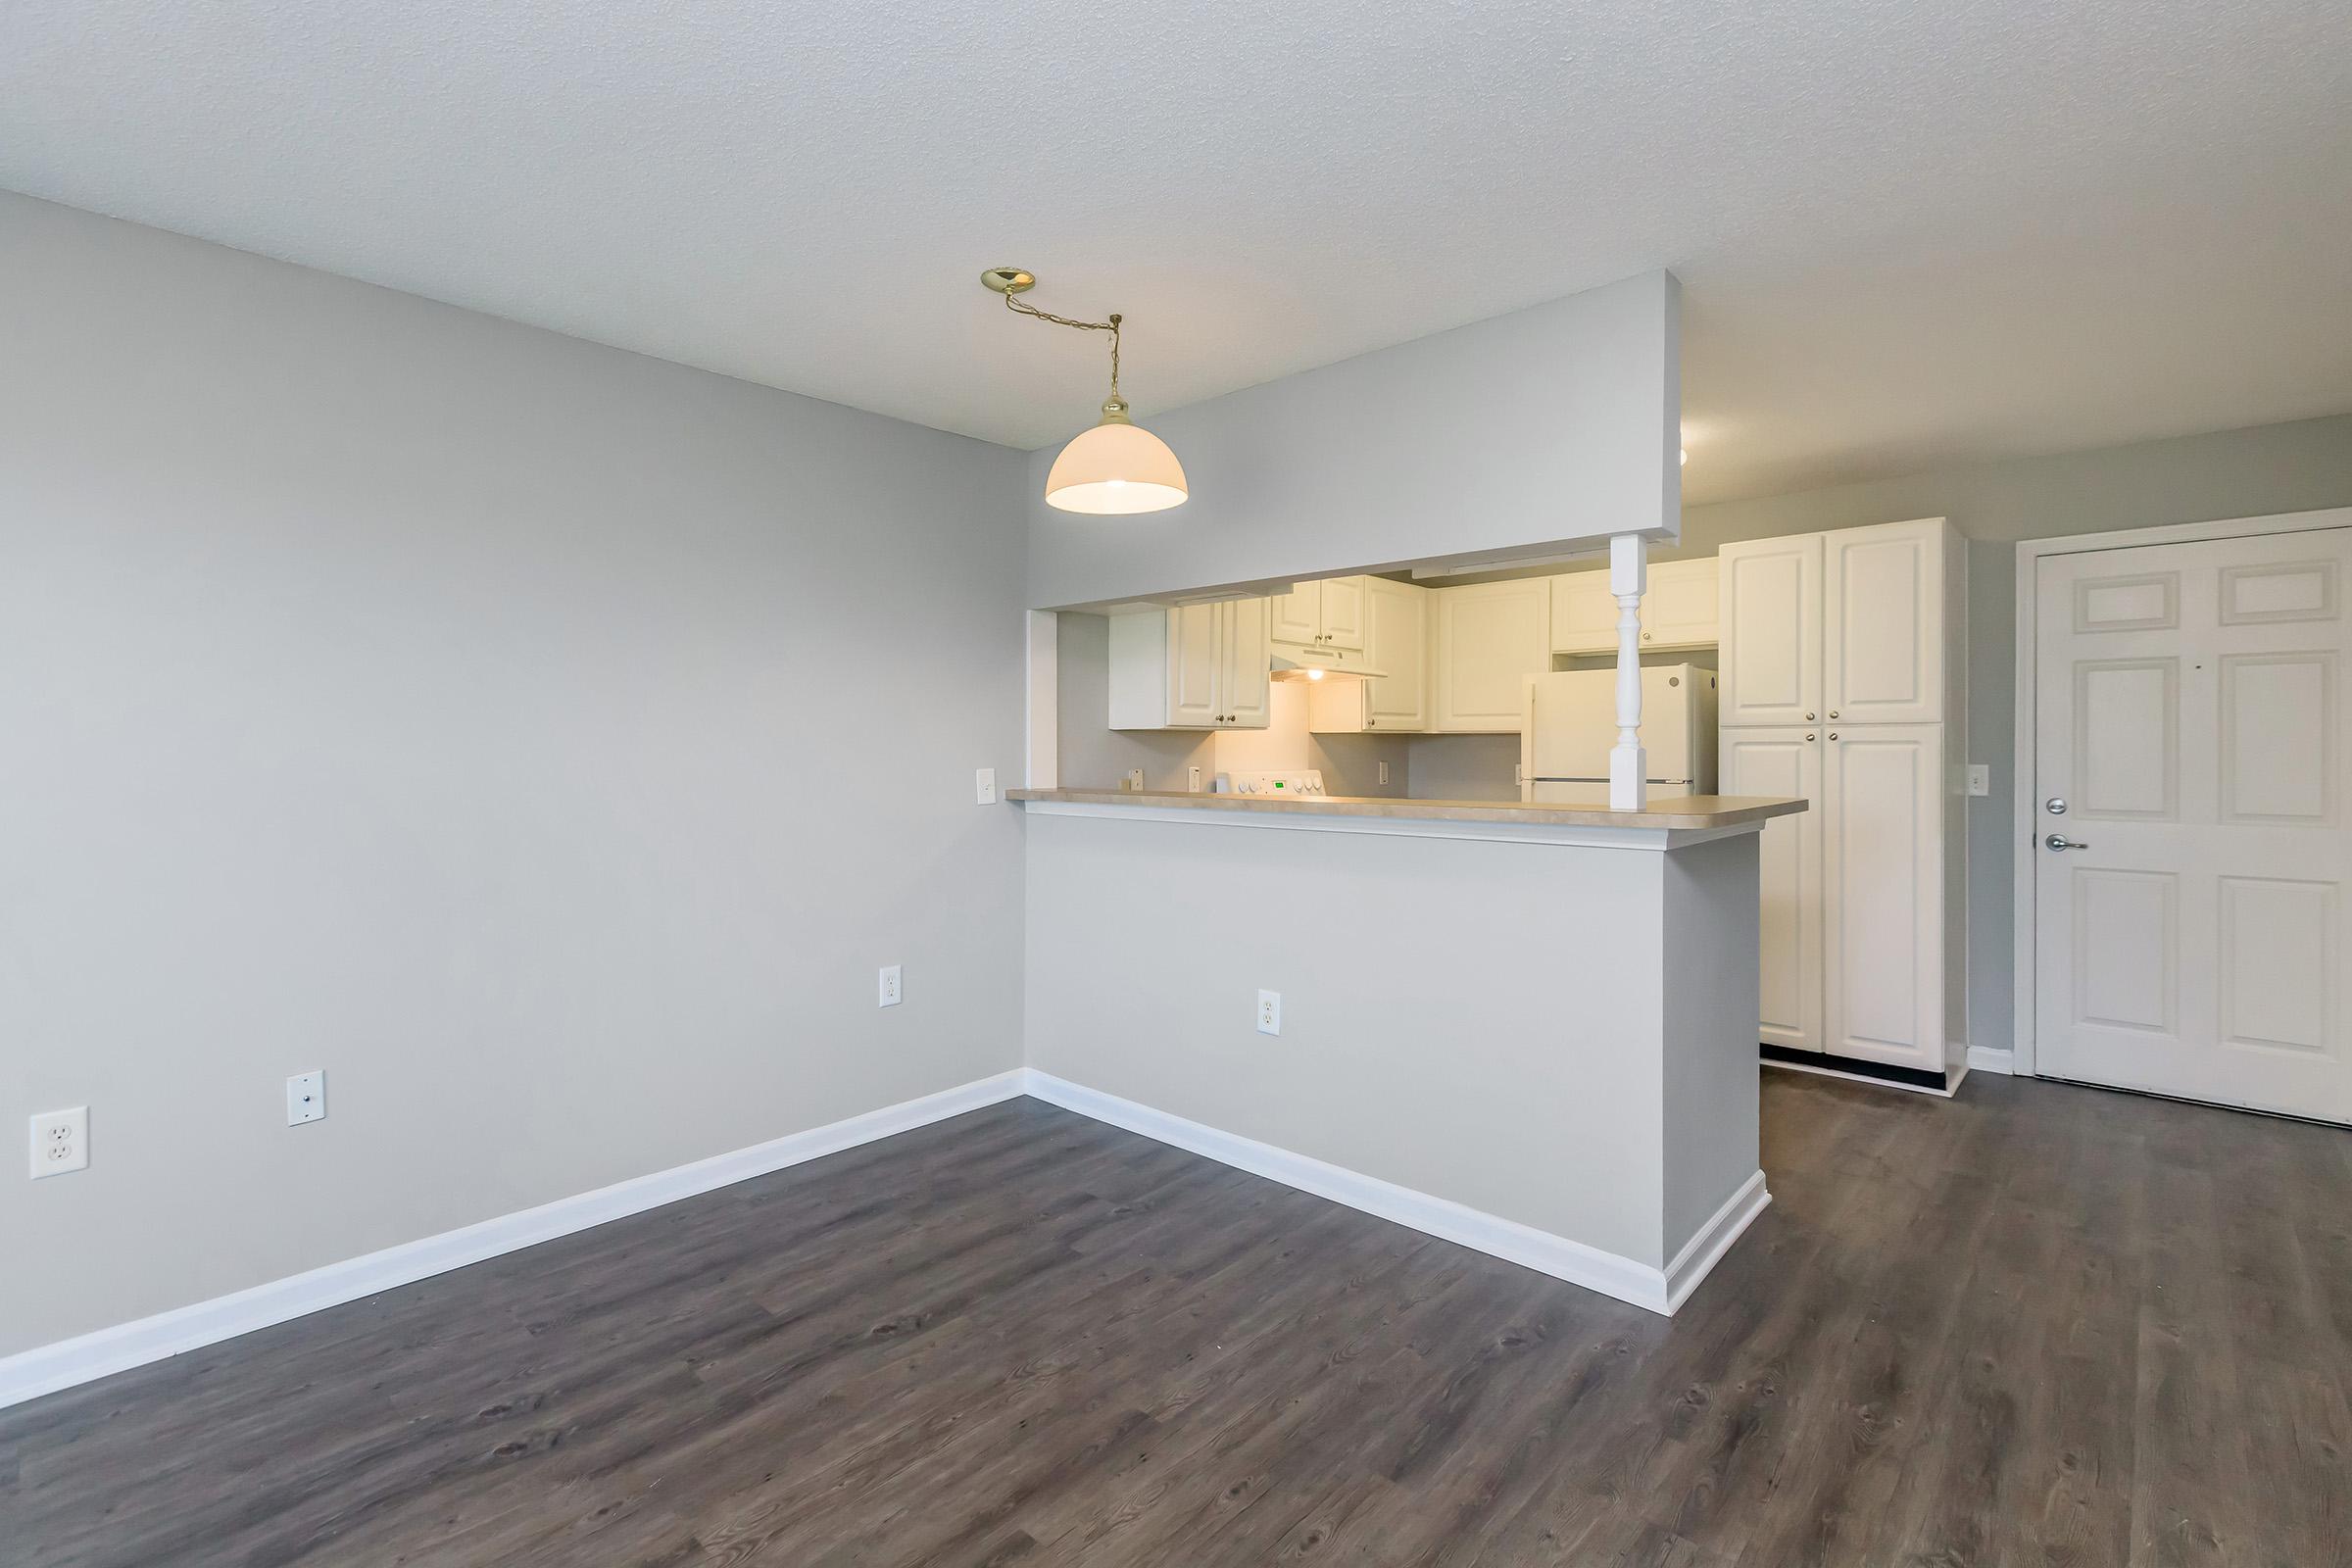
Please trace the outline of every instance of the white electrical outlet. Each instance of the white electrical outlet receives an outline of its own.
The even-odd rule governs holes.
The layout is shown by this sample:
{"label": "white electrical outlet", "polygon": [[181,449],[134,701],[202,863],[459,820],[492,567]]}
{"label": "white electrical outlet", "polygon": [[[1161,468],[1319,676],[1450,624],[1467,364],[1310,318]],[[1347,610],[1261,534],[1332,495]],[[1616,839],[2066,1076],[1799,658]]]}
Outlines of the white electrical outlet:
{"label": "white electrical outlet", "polygon": [[36,1180],[86,1168],[88,1164],[88,1114],[86,1105],[37,1114],[30,1117],[30,1177]]}
{"label": "white electrical outlet", "polygon": [[1384,787],[1390,783],[1390,763],[1386,760],[1379,760],[1378,765],[1378,775],[1377,782]]}
{"label": "white electrical outlet", "polygon": [[1967,764],[1967,794],[1972,797],[1988,797],[1990,792],[1989,764]]}
{"label": "white electrical outlet", "polygon": [[1130,770],[1127,775],[1126,788],[1132,792],[1142,792],[1146,786],[1144,769],[1139,767]]}
{"label": "white electrical outlet", "polygon": [[1188,793],[1200,793],[1202,785],[1202,769],[1198,765],[1188,767]]}
{"label": "white electrical outlet", "polygon": [[901,965],[894,964],[880,968],[878,982],[878,1005],[885,1007],[897,1005],[903,1001]]}
{"label": "white electrical outlet", "polygon": [[1256,1028],[1258,1032],[1278,1037],[1281,1032],[1281,998],[1279,993],[1261,989],[1257,994]]}
{"label": "white electrical outlet", "polygon": [[293,1126],[322,1119],[326,1113],[323,1069],[314,1069],[286,1078],[286,1125]]}
{"label": "white electrical outlet", "polygon": [[983,806],[997,803],[998,798],[994,768],[976,768],[976,803]]}

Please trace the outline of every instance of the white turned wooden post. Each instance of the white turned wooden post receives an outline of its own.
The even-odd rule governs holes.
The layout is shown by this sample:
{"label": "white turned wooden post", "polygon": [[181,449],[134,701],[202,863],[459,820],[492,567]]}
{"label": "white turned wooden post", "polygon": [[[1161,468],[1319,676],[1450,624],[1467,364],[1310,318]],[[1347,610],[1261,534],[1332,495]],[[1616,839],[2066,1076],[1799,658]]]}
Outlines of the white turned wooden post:
{"label": "white turned wooden post", "polygon": [[1610,589],[1619,608],[1616,687],[1617,739],[1609,757],[1609,808],[1613,810],[1641,810],[1646,802],[1646,758],[1639,738],[1642,700],[1640,658],[1640,605],[1646,586],[1646,539],[1639,535],[1621,535],[1610,538]]}

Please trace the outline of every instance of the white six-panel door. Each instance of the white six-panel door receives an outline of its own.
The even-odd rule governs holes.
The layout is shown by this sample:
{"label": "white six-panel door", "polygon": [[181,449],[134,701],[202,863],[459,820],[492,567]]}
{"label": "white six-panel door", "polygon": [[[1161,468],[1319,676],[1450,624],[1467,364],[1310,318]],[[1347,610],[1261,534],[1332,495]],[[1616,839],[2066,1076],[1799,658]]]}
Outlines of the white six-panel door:
{"label": "white six-panel door", "polygon": [[2036,570],[2034,799],[2035,1016],[2040,1070],[2050,1075],[2339,1121],[2352,1121],[2352,1062],[2347,1054],[2344,990],[2352,975],[2352,927],[2343,905],[2352,874],[2352,695],[2344,671],[2352,570],[2352,530],[2339,529],[2109,550],[2041,560]]}
{"label": "white six-panel door", "polygon": [[1727,544],[1719,556],[1722,642],[1718,719],[1723,726],[1798,725],[1817,722],[1821,709],[1824,537],[1816,535]]}
{"label": "white six-panel door", "polygon": [[1938,1073],[1944,1072],[1942,801],[1944,782],[1943,728],[1940,724],[1839,726],[1824,730],[1822,788],[1813,798],[1821,815],[1824,1049],[1831,1054]]}
{"label": "white six-panel door", "polygon": [[[1818,808],[1769,821],[1760,836],[1760,1040],[1766,1044],[1812,1052],[1823,1050],[1820,938],[1822,817]],[[1726,728],[1721,734],[1718,788],[1726,795],[1792,797],[1819,803],[1823,743],[1817,726]]]}

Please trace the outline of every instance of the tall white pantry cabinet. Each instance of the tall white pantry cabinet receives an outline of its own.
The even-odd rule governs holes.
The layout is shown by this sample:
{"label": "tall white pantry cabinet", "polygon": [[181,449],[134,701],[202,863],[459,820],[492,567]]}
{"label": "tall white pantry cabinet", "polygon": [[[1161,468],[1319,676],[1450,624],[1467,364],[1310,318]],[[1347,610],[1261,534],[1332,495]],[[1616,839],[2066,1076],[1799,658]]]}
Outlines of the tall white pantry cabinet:
{"label": "tall white pantry cabinet", "polygon": [[1923,1087],[1949,1088],[1963,1072],[1966,1047],[1965,738],[1966,545],[1946,520],[1938,518],[1727,544],[1720,554],[1720,790],[1727,795],[1803,796],[1812,809],[1769,824],[1762,838],[1761,1044]]}

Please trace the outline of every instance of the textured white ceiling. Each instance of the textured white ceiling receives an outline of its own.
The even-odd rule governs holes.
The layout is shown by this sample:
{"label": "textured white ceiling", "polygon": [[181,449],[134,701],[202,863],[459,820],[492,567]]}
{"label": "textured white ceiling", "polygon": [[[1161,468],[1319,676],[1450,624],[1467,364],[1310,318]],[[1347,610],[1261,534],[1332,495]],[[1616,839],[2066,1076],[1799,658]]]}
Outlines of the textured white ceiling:
{"label": "textured white ceiling", "polygon": [[1127,390],[1143,415],[1665,265],[1686,283],[1687,498],[1695,502],[1898,472],[1970,458],[2073,448],[2352,410],[2352,27],[2344,1],[1668,0],[1616,4],[1214,0],[1162,7],[1049,0],[997,11],[931,0],[820,6],[764,0],[418,0],[379,7],[270,0],[10,0],[0,11],[0,185],[816,396],[1024,447],[1056,441],[1089,421],[1102,393],[1101,340],[1011,318],[974,281],[993,263],[1036,270],[1047,310],[1128,314]]}

